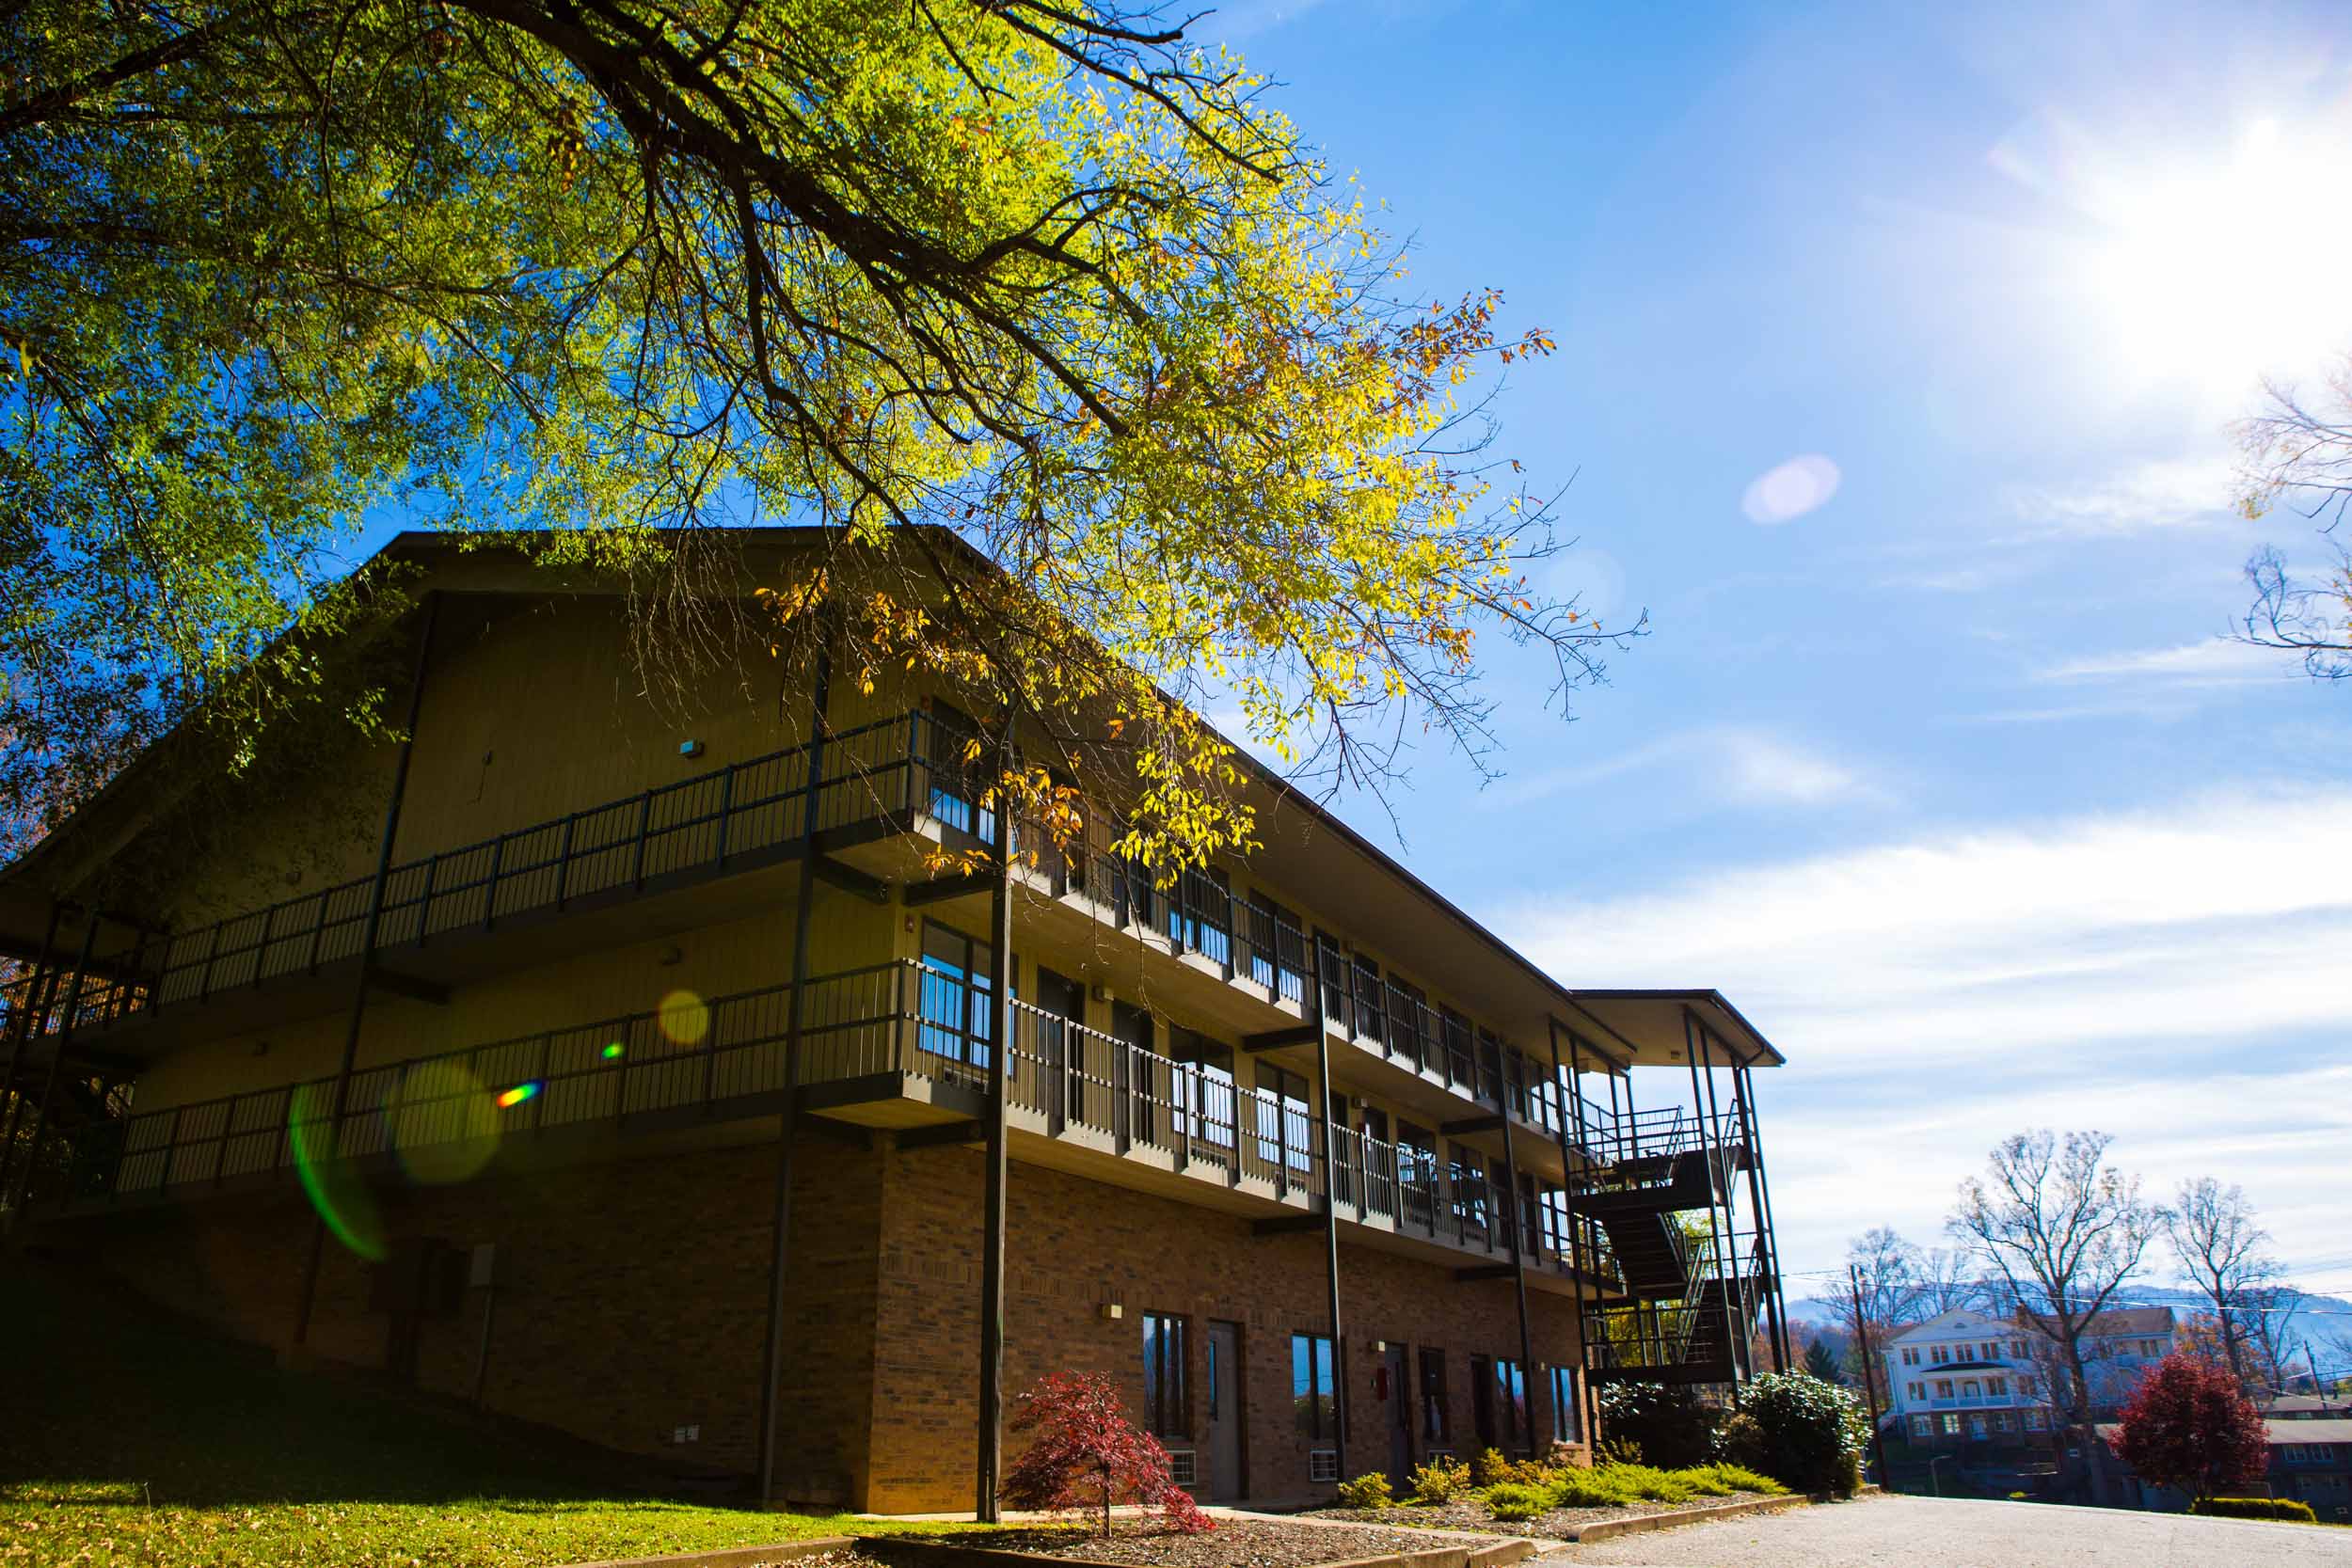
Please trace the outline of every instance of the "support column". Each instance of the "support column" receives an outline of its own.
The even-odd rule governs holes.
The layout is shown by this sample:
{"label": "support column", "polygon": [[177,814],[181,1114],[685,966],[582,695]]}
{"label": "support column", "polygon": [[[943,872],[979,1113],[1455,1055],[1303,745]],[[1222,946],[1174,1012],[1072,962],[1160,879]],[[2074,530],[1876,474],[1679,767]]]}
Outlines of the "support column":
{"label": "support column", "polygon": [[780,1117],[771,1233],[771,1253],[760,1407],[759,1498],[764,1508],[774,1504],[785,1297],[789,1266],[790,1210],[794,1187],[794,1152],[797,1140],[801,1060],[805,1014],[805,993],[818,850],[818,833],[824,768],[823,746],[828,725],[831,641],[820,631],[815,664],[803,799],[803,817],[791,961],[791,982],[787,1003],[785,1102]]}
{"label": "support column", "polygon": [[25,1043],[34,1032],[34,1021],[46,1013],[47,998],[43,992],[55,982],[50,968],[63,905],[52,896],[48,921],[34,966],[25,978],[23,1002],[9,1021],[9,1042],[6,1074],[0,1074],[0,1090],[10,1093],[10,1107],[4,1130],[0,1130],[0,1196],[8,1192],[7,1181],[25,1096],[14,1087]]}
{"label": "support column", "polygon": [[[1580,1438],[1590,1449],[1593,1439],[1590,1413],[1591,1358],[1585,1341],[1587,1324],[1583,1295],[1590,1278],[1576,1202],[1576,1170],[1568,1132],[1570,1103],[1574,1104],[1579,1144],[1583,1139],[1581,1097],[1573,1078],[1563,1081],[1559,1049],[1560,1025],[1556,1019],[1547,1018],[1555,1093],[1562,1095],[1565,1101],[1555,1106],[1555,1132],[1563,1167],[1562,1191],[1563,1200],[1562,1218],[1573,1281],[1578,1354],[1576,1381],[1580,1420]],[[1571,1036],[1571,1063],[1574,1067],[1575,1043]]]}
{"label": "support column", "polygon": [[[28,1199],[47,1140],[49,1117],[56,1089],[61,1079],[63,1064],[80,1011],[81,992],[101,919],[94,909],[87,912],[85,932],[72,976],[67,985],[65,1006],[33,1125],[33,1147],[22,1174],[14,1178],[16,1197],[11,1212],[21,1214]],[[0,1201],[5,1199],[9,1189],[0,1187]]]}
{"label": "support column", "polygon": [[1011,1002],[1012,858],[1013,805],[1008,784],[1011,769],[1010,716],[994,751],[994,776],[990,792],[996,801],[995,880],[992,895],[991,1006],[993,1014],[985,1147],[984,1211],[976,1513],[982,1523],[999,1523],[1003,1425],[1004,1285],[1007,1217],[1009,1058],[1014,1043]]}
{"label": "support column", "polygon": [[1323,1113],[1325,1228],[1327,1299],[1333,1351],[1335,1434],[1338,1446],[1340,1474],[1345,1478],[1348,1465],[1349,1415],[1347,1360],[1342,1317],[1338,1251],[1338,1212],[1335,1177],[1339,1163],[1331,1118],[1332,1096],[1328,1040],[1321,982],[1322,933],[1315,934],[1317,982],[1314,988],[1314,1012],[1319,1096]]}
{"label": "support column", "polygon": [[[358,969],[348,1011],[344,1044],[330,1101],[326,1159],[340,1159],[340,1136],[369,995],[370,976],[403,806],[439,603],[438,591],[427,592],[404,733],[396,753],[395,768],[360,943]],[[293,1340],[295,1347],[306,1345],[326,1233],[324,1217],[314,1213]]]}
{"label": "support column", "polygon": [[[1698,1060],[1707,1093],[1706,1109],[1711,1137],[1719,1141],[1723,1135],[1712,1056],[1711,1033],[1703,1022],[1695,1024],[1699,1056]],[[1726,1229],[1726,1252],[1735,1272],[1744,1266],[1736,1247],[1736,1235],[1731,1233],[1736,1224],[1736,1183],[1727,1148],[1723,1157],[1724,1208]],[[1727,1310],[1733,1285],[1740,1282],[1742,1330],[1735,1344],[1740,1359],[1753,1377],[1753,1313],[1749,1308],[1750,1292],[1737,1273],[1725,1285]],[[1738,1127],[1742,1149],[1745,1144],[1744,1122]],[[1760,1243],[1762,1225],[1760,1211],[1756,1217]],[[1735,1120],[1739,1121],[1735,1101]],[[1773,1349],[1777,1359],[1776,1340]]]}
{"label": "support column", "polygon": [[1526,1287],[1524,1233],[1525,1226],[1513,1134],[1507,1066],[1501,1038],[1490,1038],[1497,1082],[1509,1212],[1507,1230],[1521,1354],[1520,1370],[1531,1455],[1534,1451],[1533,1435],[1534,1369]]}
{"label": "support column", "polygon": [[1744,1108],[1752,1180],[1761,1229],[1765,1240],[1770,1275],[1768,1297],[1772,1305],[1778,1339],[1776,1350],[1784,1367],[1792,1365],[1776,1232],[1773,1222],[1767,1170],[1761,1150],[1760,1119],[1753,1100],[1753,1062],[1740,1062],[1735,1068],[1735,1082],[1740,1090],[1740,1103]]}
{"label": "support column", "polygon": [[1728,1266],[1730,1216],[1721,1209],[1716,1191],[1721,1175],[1716,1161],[1714,1119],[1708,1115],[1708,1100],[1699,1081],[1700,1050],[1693,1013],[1686,1006],[1681,1010],[1687,1060],[1692,1084],[1694,1118],[1701,1120],[1700,1151],[1708,1172],[1710,1252],[1715,1263],[1716,1280],[1723,1296],[1726,1353],[1731,1362],[1736,1404],[1741,1352],[1731,1331],[1732,1278]]}

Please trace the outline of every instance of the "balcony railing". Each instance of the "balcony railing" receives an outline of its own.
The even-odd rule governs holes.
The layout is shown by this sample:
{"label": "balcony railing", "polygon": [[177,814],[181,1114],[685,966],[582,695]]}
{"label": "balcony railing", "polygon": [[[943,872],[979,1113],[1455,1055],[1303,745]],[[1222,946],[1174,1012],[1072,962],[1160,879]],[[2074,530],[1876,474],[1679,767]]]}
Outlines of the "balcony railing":
{"label": "balcony railing", "polygon": [[[619,1132],[687,1120],[774,1115],[787,1085],[788,984],[670,1010],[637,1012],[355,1071],[340,1124],[333,1116],[333,1080],[323,1078],[95,1123],[77,1130],[65,1158],[37,1173],[36,1199],[88,1206],[293,1176],[300,1165],[389,1156],[416,1168],[453,1149],[485,1157],[505,1140],[600,1124]],[[1306,1103],[1239,1085],[1213,1065],[1176,1061],[1015,1001],[1007,1077],[1014,1125],[1307,1206],[1331,1192],[1343,1217],[1488,1254],[1508,1250],[1508,1237],[1492,1220],[1495,1194],[1482,1174],[1440,1166],[1429,1152],[1340,1128],[1335,1169]],[[963,981],[909,960],[895,961],[809,980],[804,997],[800,1083],[809,1087],[891,1076],[973,1090],[984,1088],[994,1045]],[[1527,1243],[1538,1266],[1563,1267],[1549,1232],[1532,1214]],[[876,1098],[905,1092],[892,1083],[874,1086]]]}

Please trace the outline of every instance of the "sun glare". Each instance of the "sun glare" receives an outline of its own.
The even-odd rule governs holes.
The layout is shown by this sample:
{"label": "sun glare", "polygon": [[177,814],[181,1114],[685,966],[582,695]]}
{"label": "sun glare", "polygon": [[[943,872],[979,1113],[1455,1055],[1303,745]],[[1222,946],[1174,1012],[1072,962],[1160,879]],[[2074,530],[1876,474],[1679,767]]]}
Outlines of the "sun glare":
{"label": "sun glare", "polygon": [[2352,149],[2339,136],[2292,134],[2271,119],[2249,127],[2224,153],[2113,165],[2074,182],[2073,196],[2095,228],[2076,283],[2108,320],[2120,363],[2146,378],[2188,378],[2229,397],[2265,374],[2295,375],[2352,341],[2352,293],[2344,271],[2352,221],[2339,197],[2352,176]]}

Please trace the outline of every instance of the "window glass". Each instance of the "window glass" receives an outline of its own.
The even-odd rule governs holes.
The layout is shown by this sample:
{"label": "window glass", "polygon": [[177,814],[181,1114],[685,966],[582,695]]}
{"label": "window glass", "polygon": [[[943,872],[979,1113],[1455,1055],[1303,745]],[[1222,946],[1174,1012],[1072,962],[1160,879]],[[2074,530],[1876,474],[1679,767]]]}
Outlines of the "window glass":
{"label": "window glass", "polygon": [[977,807],[977,799],[988,792],[980,784],[988,766],[985,747],[976,754],[973,748],[979,739],[978,729],[963,713],[945,705],[933,705],[925,759],[930,774],[929,813],[946,827],[993,844],[995,836],[994,812]]}
{"label": "window glass", "polygon": [[923,931],[921,990],[919,1007],[921,1050],[983,1069],[990,1065],[989,1044],[994,1023],[991,1002],[993,959],[991,947],[951,928],[927,920]]}
{"label": "window glass", "polygon": [[1177,1316],[1147,1311],[1143,1316],[1142,1331],[1145,1366],[1146,1417],[1150,1431],[1159,1436],[1188,1436],[1189,1431],[1184,1377],[1185,1354],[1185,1320]]}
{"label": "window glass", "polygon": [[1573,1369],[1565,1366],[1552,1366],[1549,1372],[1555,1437],[1565,1442],[1579,1440],[1578,1408],[1574,1392]]}
{"label": "window glass", "polygon": [[1311,1441],[1320,1441],[1336,1433],[1335,1387],[1332,1343],[1328,1336],[1296,1333],[1292,1336],[1292,1363],[1295,1414],[1300,1434]]}
{"label": "window glass", "polygon": [[1441,1349],[1424,1346],[1420,1352],[1420,1387],[1422,1436],[1437,1445],[1450,1442],[1447,1408],[1444,1354]]}

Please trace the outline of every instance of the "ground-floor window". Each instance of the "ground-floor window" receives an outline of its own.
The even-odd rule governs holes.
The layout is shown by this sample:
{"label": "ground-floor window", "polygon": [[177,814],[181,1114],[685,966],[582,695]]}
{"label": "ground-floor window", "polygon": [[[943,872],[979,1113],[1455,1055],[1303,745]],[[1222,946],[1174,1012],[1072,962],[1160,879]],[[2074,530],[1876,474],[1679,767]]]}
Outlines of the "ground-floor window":
{"label": "ground-floor window", "polygon": [[1941,1418],[1943,1433],[1947,1435],[1958,1435],[1961,1430],[1961,1419],[1957,1414],[1946,1414]]}
{"label": "ground-floor window", "polygon": [[1913,1437],[1923,1440],[1929,1439],[1932,1433],[1931,1418],[1925,1415],[1913,1416],[1911,1423]]}
{"label": "ground-floor window", "polygon": [[2046,1428],[2046,1414],[2042,1409],[2036,1408],[2027,1410],[2025,1414],[2025,1429],[2028,1432],[2043,1432]]}
{"label": "ground-floor window", "polygon": [[1443,1350],[1433,1347],[1422,1347],[1420,1352],[1420,1402],[1422,1409],[1422,1435],[1433,1444],[1445,1445],[1451,1442],[1447,1408],[1445,1362]]}
{"label": "ground-floor window", "polygon": [[1336,1383],[1332,1341],[1328,1336],[1295,1332],[1293,1336],[1292,1368],[1295,1409],[1299,1433],[1314,1443],[1336,1436]]}
{"label": "ground-floor window", "polygon": [[1147,1419],[1151,1433],[1163,1437],[1185,1437],[1190,1436],[1185,1382],[1186,1346],[1186,1321],[1183,1317],[1146,1311],[1142,1322]]}
{"label": "ground-floor window", "polygon": [[1473,1414],[1477,1438],[1482,1447],[1512,1451],[1523,1447],[1528,1438],[1525,1377],[1519,1363],[1512,1359],[1473,1355],[1471,1359]]}
{"label": "ground-floor window", "polygon": [[1549,1391],[1554,1422],[1553,1431],[1557,1441],[1577,1441],[1581,1437],[1574,1386],[1574,1369],[1556,1365],[1549,1369]]}
{"label": "ground-floor window", "polygon": [[1528,1402],[1527,1379],[1522,1365],[1515,1359],[1498,1358],[1494,1365],[1502,1449],[1507,1452],[1515,1452],[1531,1445],[1533,1436]]}

